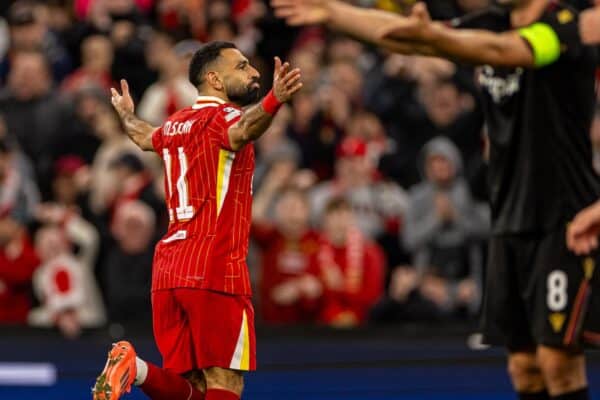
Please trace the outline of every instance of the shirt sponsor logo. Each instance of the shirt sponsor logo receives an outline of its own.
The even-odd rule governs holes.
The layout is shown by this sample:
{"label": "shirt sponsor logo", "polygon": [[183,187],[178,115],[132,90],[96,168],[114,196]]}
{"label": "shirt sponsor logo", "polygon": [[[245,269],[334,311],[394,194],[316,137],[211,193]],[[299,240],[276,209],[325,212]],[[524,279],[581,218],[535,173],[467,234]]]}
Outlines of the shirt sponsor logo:
{"label": "shirt sponsor logo", "polygon": [[484,66],[482,69],[478,79],[480,84],[490,95],[495,103],[500,103],[506,98],[512,96],[520,91],[520,81],[524,71],[523,68],[517,68],[514,72],[504,76],[499,76],[491,66]]}
{"label": "shirt sponsor logo", "polygon": [[195,121],[196,120],[187,120],[185,121],[167,121],[164,125],[163,131],[163,135],[168,136],[174,136],[179,135],[186,134],[190,133],[192,127]]}

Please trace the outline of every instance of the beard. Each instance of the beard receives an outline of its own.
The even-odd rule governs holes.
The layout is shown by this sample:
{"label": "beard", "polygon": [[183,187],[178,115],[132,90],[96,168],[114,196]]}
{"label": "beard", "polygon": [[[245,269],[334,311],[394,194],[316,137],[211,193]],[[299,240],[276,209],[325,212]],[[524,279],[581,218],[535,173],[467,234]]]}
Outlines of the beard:
{"label": "beard", "polygon": [[258,79],[254,79],[246,86],[234,86],[226,89],[227,95],[230,101],[240,107],[244,107],[257,102],[259,98],[259,93],[260,87],[254,85],[259,82]]}

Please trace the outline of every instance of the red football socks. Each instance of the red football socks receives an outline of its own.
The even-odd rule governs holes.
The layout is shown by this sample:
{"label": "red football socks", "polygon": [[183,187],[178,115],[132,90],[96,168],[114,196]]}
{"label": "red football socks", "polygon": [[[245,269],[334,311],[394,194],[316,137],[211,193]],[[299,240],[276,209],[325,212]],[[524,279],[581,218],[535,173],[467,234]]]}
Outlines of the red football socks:
{"label": "red football socks", "polygon": [[206,393],[206,400],[240,400],[240,397],[236,394],[230,391],[221,389],[208,389]]}
{"label": "red football socks", "polygon": [[[138,387],[153,400],[171,400],[176,399],[199,400],[205,400],[205,394],[194,388],[189,382],[179,375],[169,371],[160,368],[148,362],[148,372],[146,380]],[[224,396],[223,399],[230,399]],[[214,399],[222,399],[218,397]]]}

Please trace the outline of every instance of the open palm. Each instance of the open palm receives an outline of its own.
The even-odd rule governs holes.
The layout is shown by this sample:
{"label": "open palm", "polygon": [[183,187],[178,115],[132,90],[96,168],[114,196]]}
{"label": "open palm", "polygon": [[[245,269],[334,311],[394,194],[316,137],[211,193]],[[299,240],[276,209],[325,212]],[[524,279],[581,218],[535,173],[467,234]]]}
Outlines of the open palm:
{"label": "open palm", "polygon": [[116,89],[112,88],[111,89],[112,98],[111,96],[111,102],[113,106],[121,116],[125,114],[134,112],[134,103],[129,91],[128,82],[122,78],[120,82],[121,86],[121,95]]}

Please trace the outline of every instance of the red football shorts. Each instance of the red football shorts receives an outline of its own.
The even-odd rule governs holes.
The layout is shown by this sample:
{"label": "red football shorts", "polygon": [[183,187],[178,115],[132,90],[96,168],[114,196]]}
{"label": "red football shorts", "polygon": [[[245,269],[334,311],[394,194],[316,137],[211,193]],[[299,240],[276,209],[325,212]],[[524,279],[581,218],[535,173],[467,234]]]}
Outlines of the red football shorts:
{"label": "red football shorts", "polygon": [[230,295],[206,290],[189,288],[157,290],[152,293],[153,329],[157,346],[163,358],[163,367],[176,373],[181,374],[193,370],[215,367],[244,371],[255,370],[256,366],[254,311],[250,297]]}

